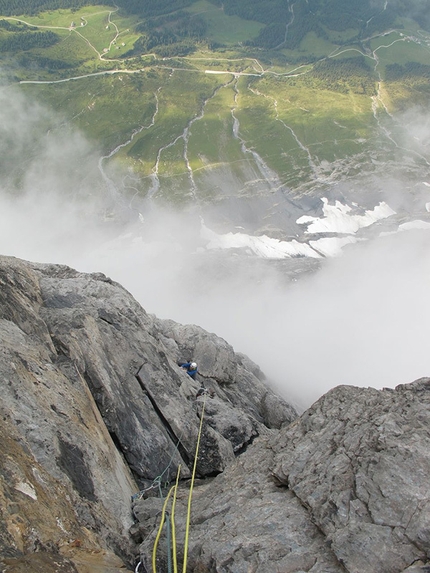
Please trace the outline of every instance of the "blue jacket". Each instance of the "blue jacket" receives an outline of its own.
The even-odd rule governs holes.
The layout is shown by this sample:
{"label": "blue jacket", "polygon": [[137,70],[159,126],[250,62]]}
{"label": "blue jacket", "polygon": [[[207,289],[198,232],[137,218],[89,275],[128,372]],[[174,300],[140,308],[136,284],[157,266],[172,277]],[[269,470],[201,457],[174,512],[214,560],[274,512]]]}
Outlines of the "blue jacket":
{"label": "blue jacket", "polygon": [[190,376],[194,379],[196,375],[198,370],[197,368],[193,369],[191,369],[191,362],[185,362],[187,363],[183,363],[180,365],[181,367],[186,369],[189,376]]}

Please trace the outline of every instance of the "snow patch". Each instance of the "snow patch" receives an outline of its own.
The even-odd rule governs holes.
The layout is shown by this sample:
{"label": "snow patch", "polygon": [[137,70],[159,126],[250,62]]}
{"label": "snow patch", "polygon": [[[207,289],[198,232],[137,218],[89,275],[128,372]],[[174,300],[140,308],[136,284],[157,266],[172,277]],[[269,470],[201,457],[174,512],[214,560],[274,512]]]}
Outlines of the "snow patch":
{"label": "snow patch", "polygon": [[357,239],[354,237],[333,237],[331,238],[322,238],[318,240],[309,242],[313,249],[320,253],[325,257],[336,257],[342,255],[342,249],[345,245],[350,244],[356,243]]}
{"label": "snow patch", "polygon": [[373,210],[368,210],[362,215],[354,215],[349,213],[353,210],[350,206],[342,204],[340,201],[336,201],[334,205],[329,205],[327,198],[322,198],[323,205],[323,217],[303,216],[299,218],[296,222],[301,225],[308,225],[308,229],[304,232],[308,234],[326,232],[348,234],[354,234],[361,228],[369,226],[380,220],[395,214],[395,211],[384,202],[380,202]]}
{"label": "snow patch", "polygon": [[264,235],[260,236],[253,236],[242,233],[229,233],[220,235],[214,232],[202,224],[201,231],[201,238],[207,241],[206,248],[210,250],[213,249],[226,249],[239,248],[246,249],[258,257],[270,259],[280,259],[294,257],[304,257],[321,258],[323,257],[307,244],[301,243],[295,240],[289,241],[281,241]]}
{"label": "snow patch", "polygon": [[403,231],[419,229],[430,229],[430,223],[420,220],[416,220],[414,221],[410,221],[399,225],[399,231]]}
{"label": "snow patch", "polygon": [[[349,236],[335,237],[325,237],[306,243],[302,243],[294,239],[290,241],[283,241],[266,236],[253,236],[240,232],[234,233],[218,234],[206,227],[202,221],[200,235],[206,243],[206,249],[211,250],[219,249],[220,250],[237,248],[246,250],[249,254],[268,259],[281,259],[295,257],[308,257],[313,258],[336,257],[342,254],[342,249],[345,245],[354,243],[358,240],[353,236],[360,228],[367,227],[382,219],[392,216],[396,213],[387,203],[381,202],[371,210],[364,211],[364,214],[351,214],[353,208],[336,200],[334,205],[330,205],[327,198],[322,198],[323,206],[323,217],[303,216],[295,221],[301,225],[307,225],[306,234],[325,233],[334,233]],[[358,208],[355,202],[353,207]]]}
{"label": "snow patch", "polygon": [[410,221],[399,225],[398,229],[394,231],[389,231],[380,233],[379,237],[384,237],[397,234],[397,233],[402,232],[413,230],[430,230],[430,223],[420,220],[416,220],[414,221]]}

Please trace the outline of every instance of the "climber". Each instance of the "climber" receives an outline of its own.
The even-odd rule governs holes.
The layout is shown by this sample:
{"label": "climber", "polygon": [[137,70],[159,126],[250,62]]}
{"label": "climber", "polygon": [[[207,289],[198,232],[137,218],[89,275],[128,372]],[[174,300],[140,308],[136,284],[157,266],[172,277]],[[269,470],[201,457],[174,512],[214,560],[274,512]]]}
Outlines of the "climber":
{"label": "climber", "polygon": [[198,370],[197,368],[197,364],[194,362],[180,362],[178,365],[187,371],[188,375],[192,378],[195,379]]}

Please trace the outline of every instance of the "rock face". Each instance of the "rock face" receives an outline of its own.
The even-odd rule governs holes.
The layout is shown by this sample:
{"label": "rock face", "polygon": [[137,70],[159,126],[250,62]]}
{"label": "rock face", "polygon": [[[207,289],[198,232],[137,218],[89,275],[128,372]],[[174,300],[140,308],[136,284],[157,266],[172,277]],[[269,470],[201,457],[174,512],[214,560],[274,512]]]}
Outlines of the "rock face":
{"label": "rock face", "polygon": [[409,385],[402,385],[393,390],[360,389],[349,387],[338,387],[322,398],[289,428],[282,432],[274,445],[275,455],[274,475],[292,491],[311,514],[315,523],[328,539],[338,559],[351,573],[400,571],[416,561],[428,559],[430,548],[430,379],[426,378]]}
{"label": "rock face", "polygon": [[[257,439],[251,448],[212,481],[196,487],[193,496],[192,538],[189,544],[189,570],[222,573],[301,573],[305,571],[315,573],[428,573],[430,548],[430,379],[423,379],[411,384],[384,391],[339,386],[319,400],[297,420],[279,431],[273,430]],[[178,540],[184,539],[187,492],[180,492],[175,515]],[[141,547],[141,558],[150,572],[149,558],[154,542],[154,532],[145,528],[146,538]],[[135,512],[139,520],[147,507],[160,508],[160,500],[150,499],[135,501]],[[165,565],[166,557],[158,550],[161,565]],[[142,519],[142,524],[148,525],[148,519]]]}
{"label": "rock face", "polygon": [[[35,264],[0,256],[0,511],[0,565],[3,573],[33,572],[110,573],[135,569],[150,573],[154,557],[159,572],[168,571],[175,556],[180,570],[186,557],[188,573],[428,573],[430,569],[430,378],[384,391],[343,387],[333,389],[298,418],[293,408],[272,392],[259,368],[246,356],[236,353],[226,341],[193,325],[184,326],[148,315],[126,290],[103,275],[80,273],[64,266]],[[166,524],[157,537],[162,514],[175,532],[176,554],[167,551]],[[180,360],[195,359],[199,366],[198,380],[193,380],[177,365]],[[163,505],[180,467],[179,487]],[[192,503],[188,502],[194,467],[195,475]],[[202,384],[208,391],[195,397]]]}
{"label": "rock face", "polygon": [[[80,571],[87,571],[77,562],[88,560],[97,548],[116,566],[112,550],[126,562],[133,563],[135,549],[127,532],[133,523],[130,505],[131,496],[157,478],[165,483],[173,478],[181,464],[183,480],[190,476],[200,421],[200,405],[194,398],[202,383],[215,394],[208,405],[197,470],[199,476],[214,475],[220,472],[261,433],[289,422],[297,416],[294,409],[280,399],[281,407],[273,419],[265,404],[276,399],[257,366],[244,356],[235,353],[225,341],[194,326],[183,326],[148,315],[126,290],[103,275],[86,275],[63,266],[32,264],[3,256],[0,260],[0,369],[2,384],[1,408],[2,452],[2,507],[5,517],[0,543],[0,552],[8,572],[24,568],[28,554],[44,550],[43,572],[49,573],[48,554],[52,559],[53,572],[61,556]],[[199,380],[192,380],[177,364],[178,360],[192,358],[200,364]]]}

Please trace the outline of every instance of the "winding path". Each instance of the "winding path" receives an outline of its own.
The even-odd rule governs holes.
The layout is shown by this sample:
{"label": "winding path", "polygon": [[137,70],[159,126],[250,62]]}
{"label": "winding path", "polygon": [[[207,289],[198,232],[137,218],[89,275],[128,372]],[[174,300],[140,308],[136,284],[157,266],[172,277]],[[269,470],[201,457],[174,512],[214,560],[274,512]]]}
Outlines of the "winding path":
{"label": "winding path", "polygon": [[[160,189],[159,169],[162,152],[174,146],[181,138],[184,143],[183,159],[189,177],[191,193],[197,200],[197,188],[188,154],[188,146],[192,125],[203,118],[207,102],[216,95],[220,89],[234,82],[234,106],[230,109],[233,120],[233,137],[240,141],[242,150],[245,155],[251,155],[264,180],[273,188],[279,188],[281,182],[277,174],[272,171],[258,153],[246,145],[246,141],[240,136],[240,125],[237,115],[239,90],[238,81],[240,77],[261,78],[267,75],[282,77],[294,77],[308,73],[313,67],[309,65],[300,65],[290,71],[280,72],[265,68],[257,58],[216,58],[220,62],[227,62],[227,66],[223,69],[216,70],[196,68],[176,67],[169,66],[169,58],[158,59],[154,54],[146,54],[151,56],[157,61],[154,65],[133,69],[111,69],[55,80],[21,80],[19,84],[57,84],[105,75],[124,74],[139,74],[155,68],[168,70],[172,72],[232,76],[232,80],[217,87],[209,98],[203,102],[199,113],[187,123],[182,133],[158,149],[153,170],[150,176],[151,182],[149,197],[153,197]],[[398,42],[419,40],[405,34],[386,45],[381,45],[372,50],[363,48],[376,38],[400,32],[394,29],[380,34],[366,38],[362,43],[363,49],[353,48],[336,49],[326,57],[331,58],[353,51],[373,60],[375,71],[379,77],[376,95],[371,98],[373,116],[381,132],[394,146],[420,158],[429,166],[430,162],[422,155],[414,150],[401,147],[387,127],[381,122],[380,109],[393,120],[394,119],[383,99],[383,80],[378,70],[379,60],[378,51],[389,48]],[[67,30],[79,36],[96,53],[99,60],[106,62],[125,62],[122,60],[109,58],[109,52],[122,33],[111,17],[118,9],[108,11],[108,25],[113,27],[115,32],[106,49],[101,53],[95,47],[74,25],[68,27],[31,24],[19,18],[5,18],[39,28],[56,30]],[[107,175],[103,164],[131,142],[139,133],[154,126],[158,112],[158,98],[155,92],[156,109],[149,124],[135,129],[129,138],[100,159],[98,166],[106,185],[113,195],[119,195],[113,182]],[[298,147],[306,154],[309,167],[316,180],[321,180],[317,164],[308,147],[301,142],[295,131],[280,118],[276,99],[248,86],[255,95],[270,100],[275,110],[275,118],[290,132]],[[236,71],[228,68],[228,63],[234,63],[243,62],[244,66],[251,64],[253,71]],[[278,47],[282,46],[286,41],[289,27],[294,21],[294,3],[287,2],[291,18],[286,25],[284,41]],[[188,56],[182,60],[191,62],[208,61],[204,58]],[[82,19],[82,29],[88,24],[86,19]],[[383,10],[388,6],[386,1]]]}

